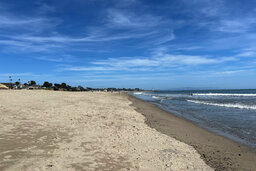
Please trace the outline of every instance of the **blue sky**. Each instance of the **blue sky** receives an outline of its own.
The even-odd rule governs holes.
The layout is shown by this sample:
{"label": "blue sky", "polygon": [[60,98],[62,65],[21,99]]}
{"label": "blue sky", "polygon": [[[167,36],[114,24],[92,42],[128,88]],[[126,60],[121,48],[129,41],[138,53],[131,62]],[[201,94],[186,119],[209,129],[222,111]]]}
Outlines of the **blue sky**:
{"label": "blue sky", "polygon": [[165,0],[159,1],[153,0],[149,1],[129,0],[43,0],[0,0],[0,82],[7,82],[9,74],[13,77],[14,81],[20,78],[23,83],[32,79],[41,84],[45,81],[56,82],[65,82],[71,85],[79,85],[93,87],[138,87],[146,89],[167,89],[187,87],[204,88],[256,88],[256,1],[252,0]]}

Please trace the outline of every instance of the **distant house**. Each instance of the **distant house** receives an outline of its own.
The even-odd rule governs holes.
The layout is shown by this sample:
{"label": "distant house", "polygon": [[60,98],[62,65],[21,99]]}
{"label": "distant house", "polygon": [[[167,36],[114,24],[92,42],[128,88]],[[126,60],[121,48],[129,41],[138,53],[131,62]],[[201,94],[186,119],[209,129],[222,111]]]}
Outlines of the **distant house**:
{"label": "distant house", "polygon": [[26,85],[22,84],[17,85],[14,83],[1,83],[1,84],[6,86],[7,88],[14,89],[25,89],[28,87]]}
{"label": "distant house", "polygon": [[26,89],[27,87],[27,86],[23,84],[18,84],[20,85],[14,85],[14,89]]}
{"label": "distant house", "polygon": [[26,86],[24,84],[20,84],[19,86],[18,84],[18,89],[26,89]]}
{"label": "distant house", "polygon": [[15,84],[13,83],[2,83],[0,84],[4,85],[9,88],[13,88]]}
{"label": "distant house", "polygon": [[30,90],[37,89],[41,89],[41,86],[39,85],[32,85],[27,87],[29,88],[27,89],[32,89]]}
{"label": "distant house", "polygon": [[0,84],[0,89],[8,89],[8,87],[3,84]]}

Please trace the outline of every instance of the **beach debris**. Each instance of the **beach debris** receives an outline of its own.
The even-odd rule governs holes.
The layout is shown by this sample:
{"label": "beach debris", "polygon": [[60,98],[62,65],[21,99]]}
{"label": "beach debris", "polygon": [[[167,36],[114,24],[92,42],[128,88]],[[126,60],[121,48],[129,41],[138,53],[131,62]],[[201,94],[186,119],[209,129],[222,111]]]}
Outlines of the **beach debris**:
{"label": "beach debris", "polygon": [[53,167],[54,165],[53,164],[49,164],[49,165],[46,166],[48,167]]}

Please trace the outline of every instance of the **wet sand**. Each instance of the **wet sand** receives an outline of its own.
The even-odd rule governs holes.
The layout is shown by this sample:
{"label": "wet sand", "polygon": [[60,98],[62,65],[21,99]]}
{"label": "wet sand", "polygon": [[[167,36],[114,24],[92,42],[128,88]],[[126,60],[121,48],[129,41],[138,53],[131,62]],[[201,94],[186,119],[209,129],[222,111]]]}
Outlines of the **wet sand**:
{"label": "wet sand", "polygon": [[194,147],[199,153],[204,161],[210,166],[215,169],[219,171],[225,170],[252,171],[256,170],[256,153],[251,149],[245,146],[232,141],[224,137],[215,134],[205,129],[201,128],[193,123],[185,119],[176,116],[159,108],[155,105],[141,100],[129,95],[127,95],[132,102],[132,106],[136,107],[136,111],[143,114],[146,118],[146,124],[160,132],[176,139]]}
{"label": "wet sand", "polygon": [[[84,170],[88,171],[93,170],[150,170],[154,171],[163,170],[212,170],[200,157],[199,153],[191,146],[164,134],[148,126],[145,122],[146,118],[141,113],[137,112],[129,99],[127,95],[119,95],[118,93],[78,92],[66,92],[44,91],[33,90],[27,91],[18,91],[9,90],[0,92],[0,170],[29,170],[33,171],[42,170]],[[149,109],[145,103],[145,114]]]}

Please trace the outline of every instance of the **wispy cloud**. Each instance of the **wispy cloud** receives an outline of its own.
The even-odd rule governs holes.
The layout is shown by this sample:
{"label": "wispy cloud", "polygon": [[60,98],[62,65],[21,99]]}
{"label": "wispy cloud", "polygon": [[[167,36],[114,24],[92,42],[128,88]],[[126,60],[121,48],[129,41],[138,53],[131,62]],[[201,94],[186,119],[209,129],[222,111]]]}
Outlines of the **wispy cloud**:
{"label": "wispy cloud", "polygon": [[189,73],[187,74],[189,75],[199,77],[209,78],[218,77],[225,77],[223,78],[227,77],[241,75],[247,74],[246,75],[250,74],[254,74],[256,71],[255,69],[238,69],[228,70],[224,69],[220,69],[217,71],[209,70],[201,71],[197,71]]}
{"label": "wispy cloud", "polygon": [[28,76],[33,74],[31,73],[0,73],[0,77],[4,77],[15,76],[13,77],[22,76]]}
{"label": "wispy cloud", "polygon": [[53,57],[42,56],[40,57],[36,57],[34,58],[40,60],[44,61],[57,62],[64,62],[64,59],[62,58],[55,58],[57,57],[53,58]]}
{"label": "wispy cloud", "polygon": [[251,47],[247,48],[241,49],[238,50],[238,54],[237,54],[234,56],[241,57],[247,57],[251,58],[252,57],[256,57],[256,48],[255,47],[249,48]]}
{"label": "wispy cloud", "polygon": [[141,29],[147,29],[151,27],[155,27],[163,24],[164,22],[166,25],[167,21],[163,20],[161,17],[143,14],[141,15],[133,13],[129,11],[119,10],[113,9],[109,9],[108,12],[108,17],[107,19],[109,28],[110,27],[118,27],[116,28],[123,27],[133,27]]}
{"label": "wispy cloud", "polygon": [[160,56],[148,58],[117,58],[119,59],[111,58],[107,59],[109,60],[103,61],[94,62],[91,64],[102,65],[106,65],[114,67],[118,67],[122,68],[129,67],[127,68],[134,67],[158,67],[184,65],[193,65],[208,64],[217,63],[220,61],[218,60],[209,58],[201,56],[180,55],[178,55],[164,54],[163,56]]}
{"label": "wispy cloud", "polygon": [[[175,35],[171,26],[171,21],[156,15],[128,10],[124,10],[122,5],[119,5],[112,8],[108,8],[103,12],[104,16],[102,16],[101,25],[85,25],[85,27],[81,33],[76,36],[69,34],[65,34],[59,31],[58,27],[61,27],[63,23],[61,18],[55,17],[51,17],[45,14],[55,12],[55,8],[46,4],[41,4],[35,16],[17,15],[6,12],[0,12],[0,31],[2,28],[2,33],[0,32],[0,44],[6,45],[0,49],[11,52],[13,48],[22,52],[29,51],[39,51],[44,52],[57,51],[61,49],[81,49],[81,46],[86,46],[87,49],[96,49],[92,47],[98,46],[98,42],[102,44],[109,42],[115,42],[127,40],[130,41],[136,41],[137,45],[134,47],[149,47],[155,45],[160,45],[175,39]],[[126,6],[137,2],[135,1],[127,3],[125,0],[119,3],[122,3]],[[134,45],[132,43],[128,46]],[[4,33],[8,31],[8,34]]]}
{"label": "wispy cloud", "polygon": [[[154,34],[153,30],[152,32],[142,33],[131,33],[133,32],[123,34],[123,33],[113,35],[102,33],[101,34],[97,33],[93,33],[89,36],[85,37],[73,37],[62,35],[48,36],[41,37],[43,36],[23,35],[19,36],[13,35],[10,36],[2,35],[2,37],[8,38],[4,40],[0,40],[0,44],[5,45],[10,45],[12,49],[14,48],[23,51],[40,51],[44,52],[53,51],[73,49],[74,50],[78,49],[78,50],[82,49],[78,46],[81,46],[83,44],[89,44],[91,45],[83,49],[87,51],[104,51],[104,49],[96,50],[94,50],[97,43],[100,43],[113,41],[141,39],[143,38],[150,37]],[[155,41],[156,44],[157,42],[158,41],[164,41],[160,39]],[[172,38],[171,35],[170,38]]]}
{"label": "wispy cloud", "polygon": [[65,71],[131,71],[129,72],[138,71],[154,71],[169,70],[175,68],[184,67],[188,67],[200,65],[206,65],[217,64],[232,61],[236,61],[238,58],[230,57],[224,57],[216,59],[212,57],[212,58],[205,56],[182,55],[176,55],[165,53],[158,52],[156,53],[152,53],[153,56],[147,57],[129,57],[109,58],[105,60],[99,60],[90,62],[90,65],[85,67],[81,66],[79,67],[75,66],[70,66],[61,68],[60,70]]}
{"label": "wispy cloud", "polygon": [[244,33],[249,31],[253,28],[256,23],[256,21],[254,17],[250,18],[246,17],[247,18],[234,19],[225,19],[221,20],[217,23],[211,26],[213,30],[219,31],[221,32],[238,33]]}
{"label": "wispy cloud", "polygon": [[125,33],[129,35],[129,31],[128,33],[127,30],[133,30],[133,31],[141,34],[144,33],[151,33],[149,36],[145,37],[145,41],[142,42],[145,44],[150,44],[157,45],[165,43],[175,39],[175,36],[173,32],[174,27],[175,27],[173,23],[170,19],[166,19],[159,16],[143,13],[137,13],[125,10],[111,9],[109,9],[107,15],[108,19],[107,17],[106,25],[108,29],[121,30],[125,32]]}
{"label": "wispy cloud", "polygon": [[27,52],[44,52],[46,53],[52,51],[58,51],[56,50],[64,47],[64,46],[60,44],[46,43],[48,44],[35,44],[32,42],[27,41],[13,40],[0,40],[0,44],[3,46],[0,49],[2,49],[2,52],[14,53]]}
{"label": "wispy cloud", "polygon": [[39,36],[24,36],[26,35],[21,36],[9,37],[20,41],[26,41],[40,43],[50,42],[61,43],[72,43],[87,42],[91,42],[110,41],[128,39],[134,39],[148,36],[154,33],[155,32],[151,32],[149,33],[136,33],[122,34],[118,34],[111,36],[107,35],[103,33],[90,33],[92,34],[86,37],[80,37],[74,38],[76,37],[71,37],[63,35],[49,36],[45,37]]}
{"label": "wispy cloud", "polygon": [[36,33],[47,30],[47,29],[51,29],[55,27],[61,23],[61,20],[56,18],[48,18],[41,16],[33,16],[35,17],[27,16],[19,16],[1,13],[0,14],[0,29],[4,29],[17,30],[18,34],[21,30],[28,31],[31,33]]}
{"label": "wispy cloud", "polygon": [[190,15],[191,13],[193,24],[194,24],[198,26],[202,26],[211,30],[212,31],[214,31],[226,33],[245,33],[251,31],[255,27],[256,21],[254,15],[255,17],[255,12],[252,10],[243,11],[243,9],[238,6],[233,5],[230,1],[213,0],[199,0],[185,1],[186,0],[182,1],[192,9],[188,11]]}
{"label": "wispy cloud", "polygon": [[245,51],[247,52],[243,52],[235,56],[242,57],[256,57],[256,52],[254,51]]}

